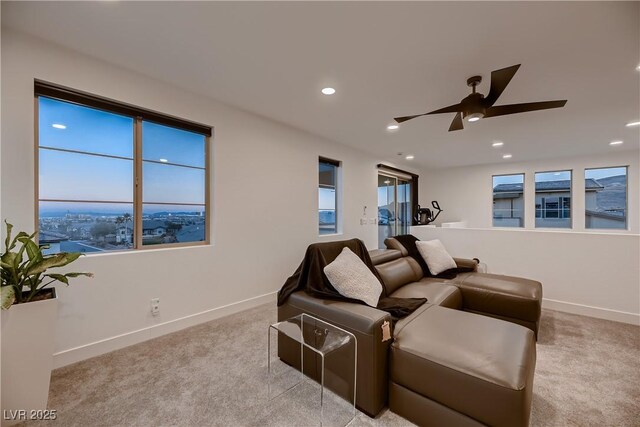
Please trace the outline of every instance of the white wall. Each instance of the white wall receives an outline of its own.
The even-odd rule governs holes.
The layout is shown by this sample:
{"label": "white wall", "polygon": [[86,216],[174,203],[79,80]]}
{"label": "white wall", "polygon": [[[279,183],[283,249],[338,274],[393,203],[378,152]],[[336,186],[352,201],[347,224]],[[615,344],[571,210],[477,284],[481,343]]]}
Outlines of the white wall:
{"label": "white wall", "polygon": [[593,233],[575,233],[552,231],[535,231],[531,230],[442,228],[412,227],[412,233],[422,240],[440,239],[454,256],[469,258],[477,257],[487,265],[489,273],[503,274],[524,277],[540,281],[543,285],[543,307],[640,325],[640,270],[638,266],[640,255],[640,241],[638,235]]}
{"label": "white wall", "polygon": [[[212,186],[213,190],[211,220],[213,225],[211,246],[92,255],[81,258],[72,269],[96,273],[94,279],[78,279],[69,287],[59,286],[60,310],[57,328],[55,365],[59,366],[265,301],[274,301],[273,292],[279,289],[301,260],[307,245],[315,241],[359,237],[371,248],[377,245],[376,225],[360,225],[363,206],[368,206],[368,216],[375,216],[378,159],[346,147],[232,108],[141,75],[23,35],[2,31],[2,46],[1,217],[13,223],[18,230],[34,230],[34,109],[33,80],[37,78],[184,118],[214,126]],[[318,155],[342,161],[343,207],[341,236],[318,237],[317,209]],[[150,298],[161,299],[161,314],[155,318],[150,315]]]}
{"label": "white wall", "polygon": [[[610,155],[587,157],[565,158],[531,162],[505,162],[498,164],[428,171],[420,176],[420,202],[438,200],[443,211],[437,222],[465,221],[466,229],[411,228],[419,238],[440,238],[454,256],[477,257],[487,263],[490,272],[527,277],[540,280],[543,284],[546,307],[615,320],[640,324],[640,200],[639,151],[622,151],[612,148]],[[585,217],[584,168],[628,165],[628,216],[629,230],[585,230]],[[573,169],[573,187],[572,204],[573,230],[535,229],[534,172],[561,170]],[[525,173],[525,229],[492,228],[492,175]]]}

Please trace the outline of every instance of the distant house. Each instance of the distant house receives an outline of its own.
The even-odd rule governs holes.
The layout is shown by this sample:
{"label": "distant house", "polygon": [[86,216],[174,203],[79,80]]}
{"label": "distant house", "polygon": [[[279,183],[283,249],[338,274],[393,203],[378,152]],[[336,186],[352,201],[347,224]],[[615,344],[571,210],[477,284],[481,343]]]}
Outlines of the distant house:
{"label": "distant house", "polygon": [[132,243],[133,237],[133,230],[132,226],[128,225],[121,224],[117,226],[116,235],[116,244],[127,243]]}
{"label": "distant house", "polygon": [[69,240],[68,236],[61,234],[48,231],[40,231],[38,235],[38,242],[40,246],[47,246],[47,248],[42,250],[45,255],[57,253],[61,252],[61,242],[67,241]]}
{"label": "distant house", "polygon": [[[571,180],[557,180],[559,181],[536,182],[535,209],[536,227],[571,227]],[[494,209],[493,222],[494,226],[524,226],[524,211],[523,184],[499,184],[494,189]],[[586,227],[591,228],[620,228],[616,226],[620,221],[625,221],[624,216],[598,210],[597,193],[605,188],[596,179],[585,179],[585,189]]]}
{"label": "distant house", "polygon": [[147,236],[149,237],[156,236],[154,237],[165,235],[167,230],[165,222],[158,220],[143,220],[143,237]]}
{"label": "distant house", "polygon": [[493,225],[505,227],[520,227],[524,226],[524,211],[523,184],[500,184],[493,188]]}

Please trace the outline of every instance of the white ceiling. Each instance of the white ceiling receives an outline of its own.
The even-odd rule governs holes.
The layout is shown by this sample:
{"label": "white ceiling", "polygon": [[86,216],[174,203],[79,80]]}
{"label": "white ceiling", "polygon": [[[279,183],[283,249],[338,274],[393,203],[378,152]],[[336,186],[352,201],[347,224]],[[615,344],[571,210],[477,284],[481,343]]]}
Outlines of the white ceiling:
{"label": "white ceiling", "polygon": [[[362,2],[345,3],[187,2],[30,2],[10,3],[2,1],[2,24],[211,97],[238,107],[375,154],[386,160],[398,162],[397,151],[415,155],[414,166],[443,167],[502,162],[501,153],[513,153],[512,161],[604,153],[614,149],[639,148],[640,128],[625,128],[625,122],[640,119],[640,73],[635,69],[640,62],[640,2],[591,2],[436,2],[432,3]],[[394,116],[419,114],[456,103],[469,93],[465,78],[479,73],[485,78],[478,91],[487,94],[490,71],[519,63],[523,65],[496,104],[569,99],[565,108],[482,120],[456,132],[447,132],[453,113],[410,120],[393,134],[385,129]],[[321,87],[334,86],[338,92],[329,98],[320,94]],[[489,147],[494,139],[506,142],[502,151]],[[611,148],[608,141],[624,139],[623,148]]]}

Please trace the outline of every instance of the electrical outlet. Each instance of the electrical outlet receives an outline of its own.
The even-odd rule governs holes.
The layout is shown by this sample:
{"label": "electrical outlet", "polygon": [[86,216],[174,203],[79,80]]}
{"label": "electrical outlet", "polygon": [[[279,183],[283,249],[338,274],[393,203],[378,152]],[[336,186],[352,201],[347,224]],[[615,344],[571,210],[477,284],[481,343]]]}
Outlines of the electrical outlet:
{"label": "electrical outlet", "polygon": [[151,311],[152,315],[156,315],[159,314],[160,308],[160,299],[158,298],[154,298],[152,299],[151,300]]}

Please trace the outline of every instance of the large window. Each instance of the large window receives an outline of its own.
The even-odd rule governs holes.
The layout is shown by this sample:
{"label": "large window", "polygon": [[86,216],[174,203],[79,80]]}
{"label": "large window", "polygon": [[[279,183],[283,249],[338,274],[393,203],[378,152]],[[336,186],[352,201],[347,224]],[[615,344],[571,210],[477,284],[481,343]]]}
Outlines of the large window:
{"label": "large window", "polygon": [[180,128],[180,120],[168,117],[165,124],[162,116],[95,97],[36,83],[38,134],[38,227],[40,245],[47,245],[49,253],[64,251],[97,252],[138,249],[148,245],[179,245],[203,243],[207,241],[208,184],[207,173],[208,132],[206,127],[200,128],[187,122],[185,128]]}
{"label": "large window", "polygon": [[585,228],[590,229],[627,229],[627,167],[613,167],[609,168],[585,169]]}
{"label": "large window", "polygon": [[536,227],[545,228],[572,228],[571,211],[571,206],[572,186],[571,179],[572,175],[571,171],[556,171],[552,172],[541,172],[535,174],[535,189]]}
{"label": "large window", "polygon": [[493,176],[493,227],[524,227],[524,174],[514,174],[512,175],[505,175]]}
{"label": "large window", "polygon": [[319,182],[318,193],[319,225],[319,234],[334,234],[338,233],[338,173],[340,162],[324,158],[319,158]]}

